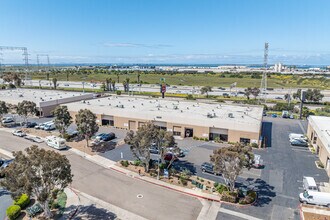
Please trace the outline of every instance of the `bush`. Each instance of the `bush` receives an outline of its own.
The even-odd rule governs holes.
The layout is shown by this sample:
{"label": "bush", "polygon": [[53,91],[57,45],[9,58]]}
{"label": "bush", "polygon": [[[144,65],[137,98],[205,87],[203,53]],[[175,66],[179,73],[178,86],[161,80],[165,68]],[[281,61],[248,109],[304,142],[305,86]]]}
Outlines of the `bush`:
{"label": "bush", "polygon": [[188,94],[186,97],[187,100],[195,100],[194,96],[192,94]]}
{"label": "bush", "polygon": [[165,169],[166,165],[165,163],[160,163],[159,166],[160,171],[161,170]]}
{"label": "bush", "polygon": [[258,144],[256,143],[251,143],[251,145],[250,143],[251,147],[256,148],[258,148]]}
{"label": "bush", "polygon": [[216,188],[220,185],[219,184],[218,182],[214,182],[213,186]]}
{"label": "bush", "polygon": [[12,220],[16,219],[20,214],[21,212],[21,207],[17,205],[12,205],[8,207],[6,211],[6,214],[9,219]]}
{"label": "bush", "polygon": [[120,162],[122,166],[127,167],[128,167],[129,163],[127,160],[122,161]]}
{"label": "bush", "polygon": [[14,84],[10,83],[7,85],[8,90],[9,89],[15,89],[16,87]]}
{"label": "bush", "polygon": [[224,191],[222,195],[221,200],[224,201],[232,203],[236,203],[237,199],[237,192],[234,192]]}
{"label": "bush", "polygon": [[228,187],[223,184],[218,184],[216,188],[216,189],[221,195],[224,191],[228,191],[229,190]]}
{"label": "bush", "polygon": [[20,206],[21,209],[23,209],[29,205],[30,201],[30,197],[26,194],[22,194],[19,199],[18,198],[15,202],[14,200],[14,205],[16,205]]}
{"label": "bush", "polygon": [[141,165],[141,161],[139,160],[135,160],[133,164],[135,165],[133,166],[140,166]]}
{"label": "bush", "polygon": [[121,91],[119,90],[117,90],[116,93],[117,95],[121,95]]}

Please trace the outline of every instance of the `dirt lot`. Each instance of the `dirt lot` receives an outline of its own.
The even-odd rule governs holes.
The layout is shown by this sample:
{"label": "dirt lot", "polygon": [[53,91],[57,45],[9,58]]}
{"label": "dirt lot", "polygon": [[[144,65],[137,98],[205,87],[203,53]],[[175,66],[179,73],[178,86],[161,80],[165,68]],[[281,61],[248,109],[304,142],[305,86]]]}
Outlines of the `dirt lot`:
{"label": "dirt lot", "polygon": [[304,217],[305,220],[330,220],[330,208],[323,207],[310,205],[303,204],[302,207],[302,209]]}

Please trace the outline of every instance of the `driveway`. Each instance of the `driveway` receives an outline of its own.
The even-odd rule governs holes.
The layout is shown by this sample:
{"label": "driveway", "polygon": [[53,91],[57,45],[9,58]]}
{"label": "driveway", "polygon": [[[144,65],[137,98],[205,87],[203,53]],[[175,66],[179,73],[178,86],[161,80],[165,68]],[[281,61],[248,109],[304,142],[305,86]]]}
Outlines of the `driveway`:
{"label": "driveway", "polygon": [[[268,147],[265,149],[258,150],[258,154],[260,154],[264,160],[265,164],[265,168],[261,172],[260,178],[252,178],[246,179],[242,183],[249,185],[257,190],[259,197],[257,203],[251,206],[240,208],[222,203],[221,207],[234,211],[246,214],[263,219],[300,219],[298,207],[299,203],[298,194],[303,191],[302,186],[302,180],[303,176],[313,176],[317,182],[328,182],[329,178],[324,170],[316,168],[315,162],[318,158],[306,148],[298,147],[292,147],[289,142],[288,138],[288,134],[292,132],[297,133],[306,133],[306,121],[293,120],[277,118],[266,118],[263,123],[264,127],[263,132],[268,139]],[[224,214],[219,212],[217,220],[223,219]],[[237,219],[236,216],[231,219]]]}

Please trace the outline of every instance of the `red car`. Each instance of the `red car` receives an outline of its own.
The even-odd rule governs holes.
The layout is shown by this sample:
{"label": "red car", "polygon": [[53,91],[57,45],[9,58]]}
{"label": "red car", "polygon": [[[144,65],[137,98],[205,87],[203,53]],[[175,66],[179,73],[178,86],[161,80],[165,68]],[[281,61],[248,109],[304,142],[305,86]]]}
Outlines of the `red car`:
{"label": "red car", "polygon": [[178,160],[177,156],[176,156],[172,153],[169,152],[164,155],[164,160],[168,162],[172,160],[174,156],[174,161]]}

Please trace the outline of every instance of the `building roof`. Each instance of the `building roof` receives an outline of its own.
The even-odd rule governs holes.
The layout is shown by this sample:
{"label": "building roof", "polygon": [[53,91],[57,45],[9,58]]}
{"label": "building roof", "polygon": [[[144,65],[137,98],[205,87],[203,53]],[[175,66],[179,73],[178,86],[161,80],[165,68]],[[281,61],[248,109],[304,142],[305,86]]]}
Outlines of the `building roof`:
{"label": "building roof", "polygon": [[37,107],[41,107],[60,104],[66,103],[72,101],[78,101],[84,99],[92,98],[94,94],[88,93],[69,92],[63,91],[49,90],[27,89],[13,89],[11,90],[0,90],[0,100],[4,101],[11,104],[17,104],[25,100],[32,101],[36,103]]}
{"label": "building roof", "polygon": [[309,123],[317,133],[317,136],[321,141],[325,147],[329,154],[330,154],[330,117],[322,116],[309,116],[308,119]]}
{"label": "building roof", "polygon": [[255,132],[259,133],[262,119],[263,107],[259,106],[250,106],[228,105],[220,103],[205,103],[194,101],[189,101],[177,100],[168,98],[164,99],[158,98],[144,98],[117,96],[112,96],[104,98],[100,98],[84,102],[78,102],[67,104],[69,111],[77,112],[81,109],[89,109],[96,114],[100,114],[121,117],[139,119],[149,121],[154,121],[167,122],[179,124],[229,129],[242,131]]}

